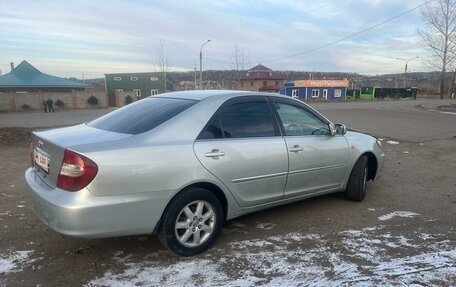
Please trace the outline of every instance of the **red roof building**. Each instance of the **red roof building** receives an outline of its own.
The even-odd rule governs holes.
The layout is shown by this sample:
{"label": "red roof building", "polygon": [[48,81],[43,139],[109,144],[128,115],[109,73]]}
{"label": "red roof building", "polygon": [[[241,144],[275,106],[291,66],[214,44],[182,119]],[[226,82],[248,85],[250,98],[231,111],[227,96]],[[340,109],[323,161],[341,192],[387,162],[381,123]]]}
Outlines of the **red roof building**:
{"label": "red roof building", "polygon": [[242,90],[253,91],[266,92],[270,92],[274,93],[279,92],[279,90],[283,88],[285,81],[285,77],[279,72],[274,71],[260,64],[247,71],[247,73],[242,76],[240,80],[240,86]]}

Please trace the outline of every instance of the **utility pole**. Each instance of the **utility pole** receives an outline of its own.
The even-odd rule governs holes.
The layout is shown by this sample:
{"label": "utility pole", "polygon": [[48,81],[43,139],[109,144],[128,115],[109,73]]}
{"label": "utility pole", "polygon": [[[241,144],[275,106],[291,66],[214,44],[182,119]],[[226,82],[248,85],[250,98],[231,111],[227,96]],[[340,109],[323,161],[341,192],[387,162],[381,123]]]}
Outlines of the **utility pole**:
{"label": "utility pole", "polygon": [[196,91],[197,87],[197,69],[195,64],[194,73],[194,88]]}
{"label": "utility pole", "polygon": [[202,91],[203,87],[202,70],[202,50],[203,46],[210,42],[211,41],[209,38],[206,42],[201,45],[200,50],[200,55],[199,53],[200,59],[200,88]]}
{"label": "utility pole", "polygon": [[406,80],[407,72],[408,62],[415,59],[419,58],[419,56],[415,56],[417,57],[413,57],[408,59],[399,58],[395,58],[398,60],[405,61],[404,80],[404,88],[406,88]]}

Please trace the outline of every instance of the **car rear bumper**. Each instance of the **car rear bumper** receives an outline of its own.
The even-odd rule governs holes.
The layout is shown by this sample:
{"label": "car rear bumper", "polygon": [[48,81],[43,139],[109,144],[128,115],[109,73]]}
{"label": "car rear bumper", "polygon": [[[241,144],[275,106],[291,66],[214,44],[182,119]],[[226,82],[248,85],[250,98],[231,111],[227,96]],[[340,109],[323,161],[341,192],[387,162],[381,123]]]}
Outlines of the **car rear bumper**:
{"label": "car rear bumper", "polygon": [[33,168],[29,168],[24,175],[28,186],[27,193],[34,211],[40,219],[52,229],[59,233],[70,236],[84,238],[99,238],[141,234],[151,234],[159,221],[162,213],[173,192],[161,192],[108,196],[94,196],[87,188],[73,193],[56,188],[51,188],[39,178]]}

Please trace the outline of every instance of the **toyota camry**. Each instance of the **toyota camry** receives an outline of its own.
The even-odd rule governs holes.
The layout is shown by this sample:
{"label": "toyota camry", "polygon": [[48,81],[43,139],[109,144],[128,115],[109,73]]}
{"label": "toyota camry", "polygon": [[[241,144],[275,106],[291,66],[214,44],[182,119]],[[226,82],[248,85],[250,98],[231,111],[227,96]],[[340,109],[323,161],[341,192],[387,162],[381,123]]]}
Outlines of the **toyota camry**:
{"label": "toyota camry", "polygon": [[227,220],[260,210],[334,192],[343,192],[348,200],[360,201],[365,198],[367,182],[379,178],[384,162],[384,154],[377,139],[369,135],[347,130],[343,124],[334,124],[305,103],[282,95],[237,91],[193,91],[169,93],[150,97],[128,105],[90,122],[74,126],[33,132],[30,149],[31,166],[26,172],[27,191],[36,215],[52,229],[64,235],[82,238],[99,238],[143,234],[156,234],[167,248],[179,255],[190,256],[206,251],[221,233],[223,223]]}

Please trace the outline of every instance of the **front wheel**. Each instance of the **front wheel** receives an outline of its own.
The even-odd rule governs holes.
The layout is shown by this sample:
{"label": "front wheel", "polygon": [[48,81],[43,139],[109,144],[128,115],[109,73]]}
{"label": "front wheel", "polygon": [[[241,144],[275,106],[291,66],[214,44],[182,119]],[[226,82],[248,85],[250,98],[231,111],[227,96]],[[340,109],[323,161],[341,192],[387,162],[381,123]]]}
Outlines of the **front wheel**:
{"label": "front wheel", "polygon": [[183,256],[192,256],[206,251],[215,242],[221,231],[223,220],[223,212],[221,203],[213,193],[205,189],[199,188],[192,188],[177,195],[166,209],[162,219],[162,225],[159,233],[159,237],[164,246],[176,254]]}
{"label": "front wheel", "polygon": [[362,155],[355,164],[349,178],[346,189],[344,193],[347,199],[355,201],[360,201],[364,200],[366,194],[368,171],[368,159],[366,155]]}

